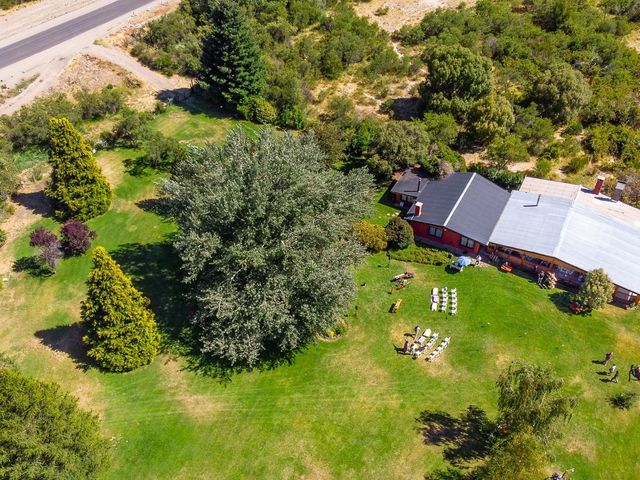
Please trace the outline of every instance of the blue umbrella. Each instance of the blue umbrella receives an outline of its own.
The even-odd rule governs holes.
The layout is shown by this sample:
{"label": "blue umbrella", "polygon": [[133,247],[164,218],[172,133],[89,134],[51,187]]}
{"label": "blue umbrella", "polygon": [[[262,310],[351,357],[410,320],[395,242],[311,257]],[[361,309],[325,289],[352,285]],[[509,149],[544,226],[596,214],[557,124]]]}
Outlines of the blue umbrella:
{"label": "blue umbrella", "polygon": [[460,256],[457,261],[458,265],[459,265],[462,267],[468,266],[471,265],[472,261],[470,257],[466,256]]}

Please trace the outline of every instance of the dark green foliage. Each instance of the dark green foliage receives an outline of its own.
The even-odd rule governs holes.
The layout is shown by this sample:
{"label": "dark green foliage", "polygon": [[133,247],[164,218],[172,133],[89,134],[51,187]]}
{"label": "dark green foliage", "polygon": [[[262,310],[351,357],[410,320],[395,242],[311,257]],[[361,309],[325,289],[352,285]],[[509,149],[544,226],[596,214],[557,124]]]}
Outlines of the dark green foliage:
{"label": "dark green foliage", "polygon": [[490,162],[490,166],[502,170],[506,170],[509,165],[520,162],[526,162],[529,158],[529,154],[526,145],[517,135],[510,134],[506,136],[497,138],[488,146],[486,155]]}
{"label": "dark green foliage", "polygon": [[167,75],[179,74],[193,76],[199,71],[201,51],[201,34],[196,25],[195,19],[183,10],[178,10],[151,21],[145,30],[140,33],[130,52],[144,64]]}
{"label": "dark green foliage", "polygon": [[96,247],[93,256],[93,268],[87,282],[88,290],[86,299],[82,303],[82,320],[88,330],[83,340],[88,349],[87,355],[103,369],[114,372],[129,371],[150,363],[157,355],[160,339],[153,312],[149,309],[149,300],[140,293],[103,247]]}
{"label": "dark green foliage", "polygon": [[485,97],[475,102],[471,108],[467,119],[469,132],[473,140],[485,144],[490,142],[497,137],[502,137],[508,133],[514,122],[514,117],[513,108],[510,102],[503,96],[493,94]]}
{"label": "dark green foliage", "polygon": [[396,215],[390,220],[385,228],[388,243],[391,248],[398,249],[404,249],[414,244],[414,234],[411,225],[405,220]]}
{"label": "dark green foliage", "polygon": [[359,241],[365,247],[372,253],[377,253],[387,248],[387,236],[384,228],[366,221],[359,221],[354,226],[354,230]]}
{"label": "dark green foliage", "polygon": [[145,141],[151,137],[151,131],[148,124],[152,117],[148,112],[138,112],[128,108],[124,108],[120,119],[114,125],[111,132],[102,133],[102,139],[107,145],[137,148],[141,146]]}
{"label": "dark green foliage", "polygon": [[265,74],[263,60],[253,31],[246,15],[236,0],[218,0],[211,3],[211,10],[207,20],[211,29],[203,39],[201,66],[198,77],[203,87],[211,96],[224,103],[225,106],[234,109],[247,98],[253,95],[260,95],[265,85]]}
{"label": "dark green foliage", "polygon": [[12,369],[0,365],[0,478],[27,480],[54,479],[98,479],[109,462],[110,444],[100,436],[97,417],[80,409],[75,398],[62,391],[58,385],[31,379]]}
{"label": "dark green foliage", "polygon": [[425,112],[423,119],[423,124],[426,131],[435,141],[451,146],[456,142],[460,128],[453,116],[449,114],[439,114],[431,112]]}
{"label": "dark green foliage", "polygon": [[28,146],[42,146],[47,145],[49,137],[49,119],[53,117],[65,117],[72,123],[78,123],[80,115],[75,105],[68,100],[64,94],[60,93],[35,100],[32,104],[25,106],[10,116],[1,117],[2,128],[5,137],[13,146],[14,150],[21,149]]}
{"label": "dark green foliage", "polygon": [[613,300],[614,286],[610,279],[604,270],[600,269],[595,269],[587,273],[578,293],[575,296],[575,300],[581,304],[586,310],[594,310],[602,308]]}
{"label": "dark green foliage", "polygon": [[542,442],[534,435],[528,432],[519,432],[495,444],[488,456],[486,463],[474,471],[474,478],[481,480],[503,480],[507,478],[522,480],[539,480],[546,477],[547,456]]}
{"label": "dark green foliage", "polygon": [[18,176],[18,170],[11,154],[0,152],[0,202],[2,202],[15,193],[20,185],[20,179]]}
{"label": "dark green foliage", "polygon": [[552,162],[546,158],[542,157],[536,161],[535,177],[540,178],[547,178],[551,172],[553,167]]}
{"label": "dark green foliage", "polygon": [[124,105],[126,97],[126,93],[122,88],[114,87],[109,85],[97,92],[89,92],[86,90],[82,90],[76,93],[75,97],[82,119],[88,119],[93,120],[117,113]]}
{"label": "dark green foliage", "polygon": [[244,99],[238,107],[237,110],[245,119],[251,121],[261,124],[271,124],[275,123],[278,117],[278,113],[274,106],[270,104],[267,100],[259,96],[252,96]]}
{"label": "dark green foliage", "polygon": [[186,160],[178,165],[172,179],[164,188],[180,231],[175,246],[182,260],[186,281],[190,288],[189,297],[197,308],[192,319],[200,333],[202,353],[235,365],[254,365],[266,359],[290,354],[337,324],[355,294],[353,265],[362,258],[363,251],[353,235],[353,223],[365,216],[371,202],[371,178],[360,170],[352,170],[348,175],[326,168],[321,150],[310,137],[282,135],[266,130],[256,139],[250,138],[239,128],[229,136],[225,145],[193,149]]}
{"label": "dark green foliage", "polygon": [[50,162],[52,169],[50,182],[44,193],[52,200],[56,217],[64,219],[75,218],[82,221],[88,220],[106,212],[110,205],[112,196],[110,185],[102,173],[93,156],[91,148],[83,139],[67,119],[61,118],[52,118],[49,123]]}
{"label": "dark green foliage", "polygon": [[610,396],[609,403],[614,407],[623,410],[629,410],[637,403],[638,393],[634,392],[624,392],[611,397]]}
{"label": "dark green foliage", "polygon": [[550,369],[518,361],[510,364],[501,374],[497,382],[498,390],[498,404],[501,420],[511,434],[524,433],[531,433],[545,443],[551,440],[558,432],[556,427],[559,420],[569,420],[576,401],[574,397],[566,396],[561,391],[564,385],[564,380],[555,377]]}
{"label": "dark green foliage", "polygon": [[487,178],[498,185],[508,190],[518,189],[524,179],[524,172],[512,172],[508,170],[491,167],[480,164],[475,164],[470,166],[469,170],[480,174]]}
{"label": "dark green foliage", "polygon": [[425,83],[421,85],[421,94],[428,108],[439,113],[450,113],[457,118],[464,118],[474,101],[488,94],[492,89],[491,70],[491,63],[486,59],[459,45],[450,46],[442,45],[428,51],[426,61],[429,72]]}
{"label": "dark green foliage", "polygon": [[4,230],[0,229],[0,248],[5,245],[5,244],[7,240],[7,234]]}
{"label": "dark green foliage", "polygon": [[187,147],[176,140],[165,136],[162,133],[154,131],[145,136],[144,147],[146,153],[141,162],[144,166],[149,166],[155,169],[168,172],[172,170],[174,165],[184,160],[187,154]]}
{"label": "dark green foliage", "polygon": [[576,71],[569,65],[565,63],[555,63],[547,70],[541,73],[534,85],[531,97],[539,106],[542,113],[557,122],[565,122],[575,118],[582,109],[588,104],[592,93],[589,85],[580,72]]}
{"label": "dark green foliage", "polygon": [[441,266],[449,264],[451,260],[451,256],[447,251],[439,249],[414,245],[411,245],[401,250],[391,250],[389,254],[391,258],[399,261],[421,263],[421,264]]}

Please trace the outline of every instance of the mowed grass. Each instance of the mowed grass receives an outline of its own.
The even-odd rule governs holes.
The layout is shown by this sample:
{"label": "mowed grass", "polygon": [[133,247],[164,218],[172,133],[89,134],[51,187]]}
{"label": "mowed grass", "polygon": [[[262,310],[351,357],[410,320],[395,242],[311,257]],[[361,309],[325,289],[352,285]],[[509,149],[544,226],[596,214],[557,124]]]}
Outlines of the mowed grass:
{"label": "mowed grass", "polygon": [[[639,477],[635,451],[640,442],[640,408],[619,412],[607,404],[611,394],[640,389],[640,384],[626,382],[628,364],[638,361],[639,313],[611,308],[590,317],[570,316],[556,307],[559,292],[542,290],[526,278],[501,273],[493,268],[469,269],[452,276],[442,268],[391,262],[382,254],[369,257],[356,273],[360,294],[348,317],[350,328],[344,337],[332,342],[319,342],[299,354],[293,363],[272,370],[241,373],[226,383],[188,371],[184,359],[164,353],[149,366],[126,374],[105,374],[84,365],[78,324],[91,256],[64,260],[54,277],[40,278],[16,273],[0,292],[0,351],[8,352],[29,375],[57,382],[80,399],[82,405],[99,413],[105,434],[114,441],[114,465],[105,477],[111,479],[364,479],[420,479],[431,470],[445,466],[441,446],[424,445],[416,419],[423,410],[443,411],[457,417],[468,405],[478,405],[492,418],[496,413],[495,380],[500,370],[515,358],[552,366],[567,382],[567,390],[581,399],[555,453],[556,466],[575,469],[574,479],[630,479]],[[126,173],[122,162],[136,152],[122,151],[100,153],[99,160],[115,187],[116,198],[111,211],[90,223],[99,232],[95,244],[107,247],[148,296],[162,326],[183,321],[179,308],[174,308],[177,261],[166,241],[176,228],[149,210],[160,175],[133,177]],[[451,345],[433,365],[395,353],[416,324],[452,337]],[[454,317],[428,311],[430,288],[445,285],[459,290],[459,314]],[[622,372],[620,385],[600,382],[602,367],[591,362],[613,349]],[[407,269],[417,274],[409,288],[390,296],[390,277]],[[17,259],[34,254],[26,235],[8,248]],[[384,225],[394,210],[377,203],[375,221]],[[391,302],[400,297],[404,303],[397,315],[388,313]],[[54,227],[52,219],[43,219],[42,225]]]}

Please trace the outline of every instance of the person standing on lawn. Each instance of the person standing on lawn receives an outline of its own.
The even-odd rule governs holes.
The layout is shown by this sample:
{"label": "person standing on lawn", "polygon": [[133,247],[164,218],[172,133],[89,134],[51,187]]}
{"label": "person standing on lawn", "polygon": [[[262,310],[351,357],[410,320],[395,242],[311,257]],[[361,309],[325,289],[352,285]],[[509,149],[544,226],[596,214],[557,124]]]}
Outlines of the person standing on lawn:
{"label": "person standing on lawn", "polygon": [[614,373],[616,369],[616,365],[614,364],[613,363],[611,367],[610,367],[608,371],[608,375],[610,375]]}
{"label": "person standing on lawn", "polygon": [[618,383],[619,381],[618,382],[619,375],[619,371],[616,371],[612,379],[611,380],[612,383]]}
{"label": "person standing on lawn", "polygon": [[605,355],[604,365],[606,366],[613,356],[613,352],[607,352]]}

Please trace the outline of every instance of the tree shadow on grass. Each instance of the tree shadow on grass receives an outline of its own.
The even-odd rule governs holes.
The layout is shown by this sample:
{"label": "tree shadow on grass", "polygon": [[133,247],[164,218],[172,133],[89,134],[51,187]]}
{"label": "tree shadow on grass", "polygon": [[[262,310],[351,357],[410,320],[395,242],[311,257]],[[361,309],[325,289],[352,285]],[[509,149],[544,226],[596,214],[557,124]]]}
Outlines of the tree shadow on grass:
{"label": "tree shadow on grass", "polygon": [[[424,443],[429,445],[444,446],[443,456],[454,468],[466,467],[468,463],[485,458],[497,440],[496,431],[496,424],[488,418],[485,411],[471,404],[458,419],[448,413],[440,411],[423,411],[417,419]],[[432,478],[457,478],[444,476]]]}
{"label": "tree shadow on grass", "polygon": [[32,276],[37,277],[48,277],[55,273],[48,269],[43,267],[38,257],[34,255],[35,256],[26,256],[15,260],[12,266],[12,270],[17,273],[18,272],[25,272]]}
{"label": "tree shadow on grass", "polygon": [[559,310],[564,313],[572,313],[569,306],[571,302],[571,297],[570,293],[565,291],[555,292],[549,294],[549,298],[556,307]]}
{"label": "tree shadow on grass", "polygon": [[35,335],[40,341],[44,345],[57,352],[61,352],[67,354],[81,370],[86,371],[91,367],[95,365],[87,355],[82,339],[84,332],[84,327],[79,321],[71,325],[61,325],[50,329],[37,331]]}
{"label": "tree shadow on grass", "polygon": [[30,210],[34,213],[41,216],[46,217],[51,215],[51,203],[42,190],[34,192],[25,192],[15,193],[12,197],[14,202]]}
{"label": "tree shadow on grass", "polygon": [[139,201],[136,204],[139,208],[147,212],[153,213],[167,220],[170,216],[170,204],[168,200],[163,198],[151,198]]}

